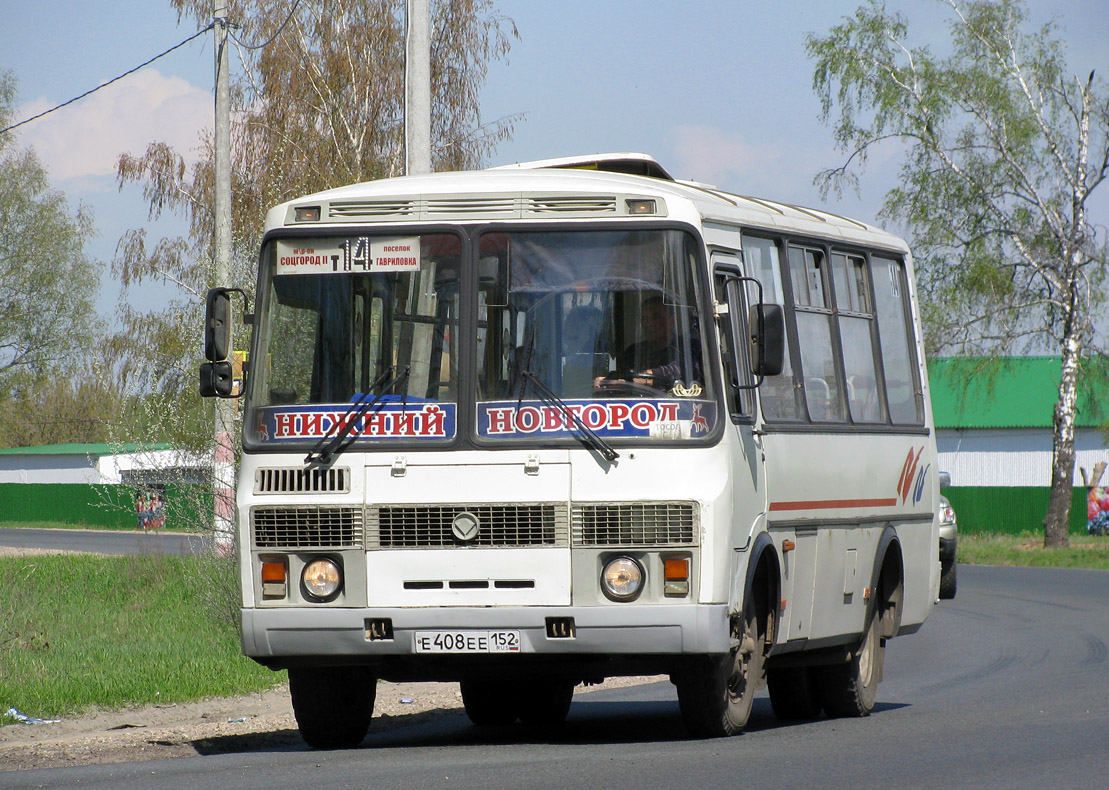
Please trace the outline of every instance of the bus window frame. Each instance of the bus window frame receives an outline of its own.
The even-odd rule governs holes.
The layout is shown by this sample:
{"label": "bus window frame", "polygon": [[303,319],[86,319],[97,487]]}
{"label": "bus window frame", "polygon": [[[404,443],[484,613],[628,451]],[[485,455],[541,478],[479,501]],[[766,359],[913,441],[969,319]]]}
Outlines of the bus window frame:
{"label": "bus window frame", "polygon": [[[768,418],[762,411],[760,396],[759,417],[768,430],[785,433],[871,433],[928,434],[921,380],[920,342],[913,317],[913,295],[904,251],[835,242],[826,238],[776,233],[766,228],[742,227],[742,237],[772,242],[778,250],[786,329],[786,340],[795,396],[800,390],[799,417],[795,419]],[[871,336],[876,375],[884,421],[857,422],[852,419],[849,403],[844,402],[845,420],[836,422],[816,421],[811,418],[803,388],[798,385],[804,376],[797,322],[797,307],[794,297],[792,275],[789,270],[788,254],[791,246],[820,250],[824,256],[827,279],[823,286],[832,303],[830,308],[802,307],[803,311],[829,315],[832,319],[830,329],[837,380],[841,388],[845,379],[842,339],[838,320],[840,315],[857,316],[853,311],[840,311],[837,305],[831,259],[832,254],[861,257],[866,261],[867,291],[872,309]],[[917,421],[912,423],[894,423],[890,414],[880,328],[874,285],[874,257],[892,261],[897,265],[903,295],[900,301],[917,411]]]}
{"label": "bus window frame", "polygon": [[[749,304],[741,253],[733,250],[713,249],[710,253],[713,299],[728,306],[728,312],[715,318],[717,332],[728,331],[730,351],[726,356],[718,336],[716,345],[721,361],[723,395],[733,424],[750,424],[754,422],[757,411],[755,376],[751,367],[748,316]],[[723,301],[718,300],[716,291],[718,277],[723,279]],[[733,293],[738,293],[738,304],[731,298]],[[740,383],[745,378],[748,384]]]}
{"label": "bus window frame", "polygon": [[[702,372],[713,391],[713,401],[718,411],[718,417],[712,430],[702,437],[682,439],[678,442],[665,439],[636,438],[632,439],[608,438],[608,442],[615,448],[691,448],[713,446],[724,436],[725,414],[731,409],[725,400],[718,345],[713,324],[713,286],[708,251],[700,227],[684,222],[669,220],[629,220],[623,221],[592,221],[577,223],[528,222],[524,223],[488,222],[469,227],[469,260],[477,260],[482,236],[489,233],[555,232],[561,230],[579,232],[620,230],[632,227],[643,230],[679,231],[690,235],[697,258],[693,263],[692,282],[700,320],[702,339]],[[500,449],[567,450],[581,448],[580,442],[572,437],[543,439],[535,434],[519,438],[491,438],[478,435],[477,426],[478,400],[476,382],[466,387],[467,409],[464,422],[459,414],[459,432],[466,426],[466,446],[481,450]],[[475,342],[465,346],[475,354],[473,365],[481,363],[476,356],[477,346]],[[476,295],[463,308],[477,310]],[[476,288],[476,277],[466,277],[467,283]],[[477,375],[473,368],[466,368],[465,375]],[[711,343],[712,351],[705,347],[705,342]],[[478,316],[474,315],[473,320],[476,328]]]}
{"label": "bus window frame", "polygon": [[[250,360],[261,360],[263,316],[269,321],[271,291],[270,282],[274,275],[276,241],[302,238],[416,235],[452,234],[458,239],[459,249],[458,299],[459,305],[457,324],[450,324],[452,331],[461,331],[468,326],[476,326],[476,315],[470,315],[468,300],[472,288],[476,288],[476,275],[471,276],[469,271],[477,269],[470,266],[472,231],[467,225],[434,223],[414,225],[407,224],[370,226],[363,225],[291,228],[278,228],[266,233],[259,244],[258,273],[255,282],[256,306],[250,340]],[[380,439],[353,443],[348,451],[358,452],[466,449],[469,445],[466,440],[467,432],[471,430],[464,405],[469,395],[464,389],[465,379],[469,374],[469,344],[459,343],[459,373],[457,397],[455,401],[455,435],[447,439],[414,442],[410,439]],[[244,423],[241,440],[243,451],[253,454],[297,453],[311,449],[320,439],[314,438],[275,444],[257,439],[254,429],[247,424],[262,407],[256,401],[256,376],[254,370],[248,370],[243,407]]]}

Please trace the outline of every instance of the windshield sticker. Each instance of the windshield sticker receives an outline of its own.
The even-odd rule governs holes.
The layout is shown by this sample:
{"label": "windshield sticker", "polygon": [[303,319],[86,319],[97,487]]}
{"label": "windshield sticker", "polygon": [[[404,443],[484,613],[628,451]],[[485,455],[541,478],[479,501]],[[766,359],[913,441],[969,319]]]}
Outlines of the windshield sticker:
{"label": "windshield sticker", "polygon": [[[351,426],[349,437],[370,439],[444,439],[454,437],[456,429],[456,404],[450,403],[407,404],[389,403],[372,408]],[[355,414],[348,409],[322,409],[318,406],[260,408],[257,429],[261,441],[275,442],[317,439],[336,434]]]}
{"label": "windshield sticker", "polygon": [[420,237],[413,236],[397,238],[360,237],[337,240],[296,239],[277,242],[276,275],[357,272],[420,271]]}
{"label": "windshield sticker", "polygon": [[604,400],[564,401],[566,409],[541,401],[512,401],[479,403],[478,408],[478,435],[487,438],[521,438],[527,436],[572,437],[581,432],[576,420],[602,438],[647,438],[665,440],[700,438],[710,433],[715,423],[715,405],[712,401],[628,400]]}

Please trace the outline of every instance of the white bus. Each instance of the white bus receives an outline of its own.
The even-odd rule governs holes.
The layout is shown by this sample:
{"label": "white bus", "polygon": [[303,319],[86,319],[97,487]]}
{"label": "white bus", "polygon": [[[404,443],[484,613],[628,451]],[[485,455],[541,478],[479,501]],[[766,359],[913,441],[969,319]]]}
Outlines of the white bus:
{"label": "white bus", "polygon": [[[555,724],[566,718],[575,685],[623,675],[669,675],[688,731],[698,736],[729,735],[745,728],[756,690],[767,685],[774,712],[785,719],[868,715],[874,705],[887,638],[917,631],[934,606],[939,582],[936,453],[910,254],[904,241],[858,221],[676,180],[644,154],[616,154],[384,180],[335,189],[277,206],[267,214],[245,388],[237,506],[244,654],[270,668],[288,668],[293,707],[305,741],[320,748],[356,746],[368,732],[377,681],[459,681],[465,710],[476,725]],[[212,289],[201,390],[210,396],[231,394],[226,327],[229,289]]]}

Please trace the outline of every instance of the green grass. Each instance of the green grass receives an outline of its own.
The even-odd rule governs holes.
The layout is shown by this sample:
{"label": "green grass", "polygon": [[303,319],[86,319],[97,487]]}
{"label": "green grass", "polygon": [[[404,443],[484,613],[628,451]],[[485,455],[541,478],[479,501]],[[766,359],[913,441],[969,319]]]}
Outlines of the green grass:
{"label": "green grass", "polygon": [[1018,535],[1002,534],[959,533],[957,548],[958,563],[963,564],[973,564],[1036,567],[1061,567],[1103,569],[1109,570],[1109,537],[1071,534],[1069,538],[1069,548],[1059,549],[1043,549],[1043,533],[1027,532]]}
{"label": "green grass", "polygon": [[132,530],[138,530],[135,526],[124,527],[108,525],[93,525],[83,522],[73,523],[56,521],[22,522],[0,522],[0,529],[11,528],[46,529],[96,530],[115,530],[119,531]]}
{"label": "green grass", "polygon": [[272,672],[241,656],[238,635],[230,624],[211,613],[211,570],[205,558],[157,556],[103,557],[84,555],[0,557],[0,713],[11,707],[28,716],[59,718],[95,707],[116,708],[155,702],[169,703],[265,690],[284,678],[283,673]]}

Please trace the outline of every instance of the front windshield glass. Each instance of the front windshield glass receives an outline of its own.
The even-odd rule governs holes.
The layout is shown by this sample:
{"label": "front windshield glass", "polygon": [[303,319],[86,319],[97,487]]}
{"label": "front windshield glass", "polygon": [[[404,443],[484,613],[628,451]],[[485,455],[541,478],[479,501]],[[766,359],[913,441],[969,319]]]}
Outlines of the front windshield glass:
{"label": "front windshield glass", "polygon": [[696,277],[699,250],[692,235],[679,230],[629,229],[581,231],[487,232],[479,238],[479,329],[478,333],[477,434],[488,439],[551,439],[575,437],[575,418],[603,438],[698,439],[713,431],[716,409],[702,353],[704,324],[700,312]]}
{"label": "front windshield glass", "polygon": [[371,404],[348,432],[356,439],[448,440],[455,435],[458,376],[456,351],[458,304],[461,243],[453,234],[280,239],[269,244],[263,259],[270,272],[259,308],[258,344],[252,364],[251,401],[255,408],[247,431],[254,441],[273,444],[312,441],[337,433],[361,405]]}

